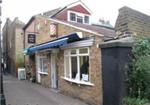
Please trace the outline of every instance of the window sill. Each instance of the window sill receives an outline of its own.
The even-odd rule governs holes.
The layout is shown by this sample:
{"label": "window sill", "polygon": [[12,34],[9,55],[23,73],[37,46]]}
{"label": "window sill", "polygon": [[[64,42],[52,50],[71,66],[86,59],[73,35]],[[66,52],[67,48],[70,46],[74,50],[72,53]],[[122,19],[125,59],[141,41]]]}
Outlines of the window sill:
{"label": "window sill", "polygon": [[62,77],[64,80],[74,83],[81,85],[84,85],[93,86],[95,85],[89,82],[82,81],[78,81],[74,79],[70,79],[65,77]]}
{"label": "window sill", "polygon": [[42,72],[38,71],[39,74],[48,75],[48,73],[46,72]]}

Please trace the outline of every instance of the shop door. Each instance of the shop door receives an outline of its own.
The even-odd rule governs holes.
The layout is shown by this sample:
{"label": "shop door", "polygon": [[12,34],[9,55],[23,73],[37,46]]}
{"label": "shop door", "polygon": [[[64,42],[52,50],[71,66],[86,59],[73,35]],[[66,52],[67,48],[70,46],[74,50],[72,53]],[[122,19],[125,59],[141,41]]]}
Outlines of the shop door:
{"label": "shop door", "polygon": [[51,87],[55,89],[57,89],[57,76],[56,63],[56,55],[57,54],[53,53],[51,55]]}
{"label": "shop door", "polygon": [[39,72],[40,72],[40,57],[38,55],[36,59],[37,64],[36,68],[37,66],[36,70],[37,69],[36,73],[37,71],[37,76],[36,76],[38,84],[39,83],[41,83],[41,76]]}

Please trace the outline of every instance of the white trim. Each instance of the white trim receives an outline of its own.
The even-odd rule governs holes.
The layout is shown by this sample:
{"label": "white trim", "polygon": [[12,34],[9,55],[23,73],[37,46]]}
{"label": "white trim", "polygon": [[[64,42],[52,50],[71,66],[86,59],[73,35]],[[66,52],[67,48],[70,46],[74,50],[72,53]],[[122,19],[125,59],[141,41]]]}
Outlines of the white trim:
{"label": "white trim", "polygon": [[40,71],[39,59],[39,55],[36,54],[36,78],[38,83],[41,83],[41,76],[38,72]]}
{"label": "white trim", "polygon": [[48,74],[49,73],[45,72],[38,71],[39,74],[48,75]]}
{"label": "white trim", "polygon": [[60,47],[60,48],[64,50],[67,49],[76,48],[85,47],[92,46],[94,42],[94,37],[92,37],[86,40],[83,40],[71,43]]}
{"label": "white trim", "polygon": [[67,6],[67,10],[69,8],[71,8],[80,4],[82,6],[91,14],[92,14],[92,12],[83,2],[79,1],[76,2],[71,4]]}
{"label": "white trim", "polygon": [[83,38],[83,36],[82,32],[76,32],[79,38]]}
{"label": "white trim", "polygon": [[51,82],[51,87],[53,88],[57,88],[57,71],[56,68],[57,70],[56,65],[56,60],[57,54],[55,53],[51,53],[51,78],[50,76]]}
{"label": "white trim", "polygon": [[[72,49],[65,50],[64,52],[64,63],[65,61],[64,65],[65,63],[64,70],[64,77],[69,78],[67,77],[66,68],[66,58],[70,59],[69,60],[69,65],[68,63],[69,67],[69,71],[70,79],[72,79],[72,69],[71,65],[72,61],[71,63],[71,57],[77,57],[77,73],[75,79],[77,81],[85,82],[81,80],[80,79],[80,58],[78,57],[84,56],[88,56],[88,58],[90,54],[89,53],[89,47],[85,47],[81,48],[74,49],[75,51],[76,49],[76,54],[71,54],[71,51]],[[79,49],[83,49],[86,48],[88,52],[83,54],[79,52],[81,50]],[[67,55],[65,52],[68,52]],[[89,81],[87,82],[90,82],[90,78]]]}
{"label": "white trim", "polygon": [[[77,55],[77,75],[76,76],[78,81],[80,81],[80,71],[81,73],[80,66],[80,62],[79,55],[80,57],[79,50],[80,49],[76,50],[77,54],[76,57]],[[88,56],[88,55],[87,54],[87,56]]]}
{"label": "white trim", "polygon": [[88,17],[92,16],[84,13],[82,13],[70,10],[68,10],[68,13],[74,13],[78,15],[83,17],[84,16],[90,16]]}
{"label": "white trim", "polygon": [[[90,15],[78,12],[69,10],[67,12],[67,16],[68,20],[67,18],[68,21],[78,23],[77,20],[77,16],[81,16],[83,19],[83,24],[90,24]],[[76,21],[74,21],[70,20],[70,13],[74,13],[76,16]],[[85,23],[85,18],[84,20],[85,16],[88,16],[89,18],[89,23]]]}
{"label": "white trim", "polygon": [[[39,67],[38,73],[43,74],[48,74],[48,70],[47,72],[43,72],[43,69],[44,68],[41,68],[40,69],[41,65],[42,65],[42,66],[43,67],[44,62],[43,64],[43,59],[49,60],[48,59],[46,56],[39,56],[39,60],[38,58],[39,62]],[[42,64],[41,64],[41,61],[40,61],[42,58]],[[47,64],[47,66],[48,66],[48,65]]]}
{"label": "white trim", "polygon": [[81,85],[83,85],[94,86],[94,84],[90,82],[80,81],[77,80],[64,77],[60,77],[63,79],[67,81]]}
{"label": "white trim", "polygon": [[[72,70],[71,66],[69,66],[69,67],[70,79],[72,76],[72,72],[71,74]],[[69,57],[69,65],[71,65],[71,57]],[[66,75],[65,74],[65,76],[66,76]]]}

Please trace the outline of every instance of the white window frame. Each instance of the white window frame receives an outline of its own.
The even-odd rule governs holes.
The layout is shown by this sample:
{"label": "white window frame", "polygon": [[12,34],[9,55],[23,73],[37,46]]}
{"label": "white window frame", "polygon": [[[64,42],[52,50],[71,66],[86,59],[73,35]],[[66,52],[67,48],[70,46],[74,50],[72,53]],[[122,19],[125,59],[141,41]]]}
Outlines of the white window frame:
{"label": "white window frame", "polygon": [[[49,59],[45,56],[41,56],[43,57],[39,57],[39,66],[40,70],[39,68],[40,71],[37,71],[41,74],[48,74],[48,69],[47,67],[47,71],[43,70],[43,64],[44,66],[43,60],[46,59],[48,60]],[[42,64],[41,63],[40,59],[41,60],[42,58]],[[41,64],[42,65],[42,69],[41,66]],[[48,65],[47,64],[47,66],[48,66]]]}
{"label": "white window frame", "polygon": [[[83,48],[77,48],[64,50],[64,75],[63,79],[64,79],[71,82],[79,84],[90,85],[92,86],[95,85],[90,82],[90,75],[89,77],[90,73],[90,70],[88,76],[88,81],[84,81],[79,79],[81,78],[77,76],[78,74],[80,76],[80,63],[79,65],[80,61],[79,62],[80,58],[79,60],[80,56],[88,56],[88,58],[90,54],[89,53],[89,47],[83,47]],[[74,57],[72,56],[77,57],[77,64],[78,62],[77,67],[77,72],[76,76],[78,78],[73,79],[72,77],[71,62],[71,57]],[[70,78],[67,77],[67,73],[65,72],[67,72],[66,63],[66,57],[69,57],[69,65],[68,63],[69,67],[69,74],[70,72],[69,76]],[[84,49],[84,48],[88,48],[87,49],[88,52],[84,54],[80,54],[79,51],[80,49]],[[76,50],[76,54],[71,54],[71,50]]]}
{"label": "white window frame", "polygon": [[[77,20],[77,17],[82,17],[82,19],[83,23],[81,24],[90,24],[90,15],[86,14],[73,11],[68,10],[67,15],[67,20],[69,21],[78,23]],[[75,18],[76,21],[72,21],[70,18],[70,13],[74,13],[76,17],[76,20]],[[88,16],[89,18],[89,23],[86,23],[84,18],[86,17],[84,16]]]}
{"label": "white window frame", "polygon": [[[73,22],[77,21],[76,18],[76,13],[70,12],[69,16],[70,15],[69,17],[70,21],[75,21]],[[75,20],[71,20],[71,14],[74,14],[75,16]]]}

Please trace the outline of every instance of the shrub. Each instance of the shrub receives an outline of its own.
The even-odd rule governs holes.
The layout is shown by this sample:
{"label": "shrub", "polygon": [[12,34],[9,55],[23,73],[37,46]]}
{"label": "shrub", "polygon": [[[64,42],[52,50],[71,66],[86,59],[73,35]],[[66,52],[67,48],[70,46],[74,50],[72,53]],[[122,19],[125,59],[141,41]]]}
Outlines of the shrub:
{"label": "shrub", "polygon": [[144,105],[149,102],[148,101],[147,99],[133,98],[129,97],[125,97],[123,100],[123,105]]}
{"label": "shrub", "polygon": [[137,39],[135,42],[135,44],[132,51],[133,53],[132,60],[129,73],[128,84],[128,92],[130,97],[134,97],[138,99],[138,98],[143,99],[143,98],[150,99],[150,42],[149,40],[145,38],[140,38],[142,39]]}

